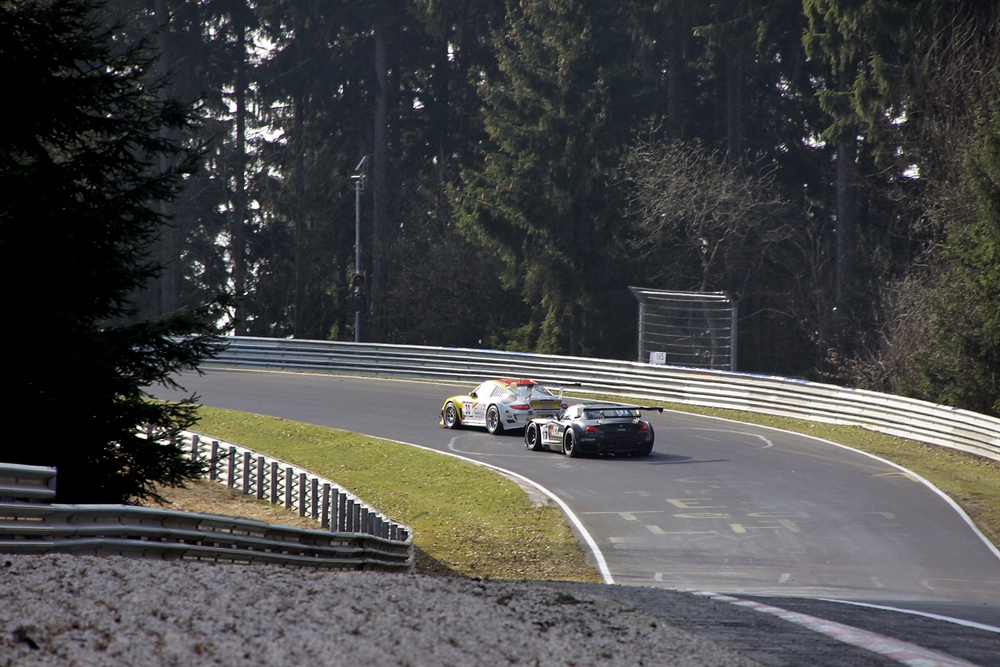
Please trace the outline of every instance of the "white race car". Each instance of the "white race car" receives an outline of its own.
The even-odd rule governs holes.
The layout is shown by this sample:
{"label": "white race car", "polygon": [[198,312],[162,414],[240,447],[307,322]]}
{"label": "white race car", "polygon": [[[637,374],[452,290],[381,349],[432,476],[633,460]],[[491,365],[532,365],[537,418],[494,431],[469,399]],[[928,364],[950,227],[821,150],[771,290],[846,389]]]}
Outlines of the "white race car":
{"label": "white race car", "polygon": [[495,434],[507,430],[523,429],[532,419],[555,417],[568,407],[562,400],[562,395],[555,396],[543,386],[529,379],[497,379],[485,381],[468,394],[452,396],[445,400],[440,413],[440,424],[450,429],[462,426],[485,426],[488,433]]}

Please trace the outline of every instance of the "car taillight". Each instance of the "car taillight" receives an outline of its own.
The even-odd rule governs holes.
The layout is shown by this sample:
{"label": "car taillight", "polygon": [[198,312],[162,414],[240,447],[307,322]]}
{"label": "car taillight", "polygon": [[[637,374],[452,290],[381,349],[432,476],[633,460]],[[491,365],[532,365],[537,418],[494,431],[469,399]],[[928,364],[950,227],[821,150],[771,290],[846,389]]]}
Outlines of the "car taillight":
{"label": "car taillight", "polygon": [[645,423],[641,423],[638,428],[638,431],[641,432],[648,431],[648,427]]}
{"label": "car taillight", "polygon": [[510,406],[510,409],[515,410],[529,410],[531,405],[527,404],[521,403],[519,404],[515,404]]}
{"label": "car taillight", "polygon": [[561,405],[561,409],[564,410],[568,409],[568,404],[562,403]]}
{"label": "car taillight", "polygon": [[587,426],[585,430],[585,432],[595,432],[599,433],[604,431],[600,427],[594,426]]}

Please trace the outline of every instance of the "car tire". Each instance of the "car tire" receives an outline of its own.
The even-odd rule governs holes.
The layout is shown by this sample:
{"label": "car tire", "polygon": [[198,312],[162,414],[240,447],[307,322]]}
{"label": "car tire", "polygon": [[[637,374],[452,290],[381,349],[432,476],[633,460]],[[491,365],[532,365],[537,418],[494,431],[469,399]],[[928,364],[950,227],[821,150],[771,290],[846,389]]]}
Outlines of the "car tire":
{"label": "car tire", "polygon": [[502,433],[504,429],[501,420],[498,408],[494,405],[491,405],[488,409],[486,415],[486,428],[489,433],[494,435]]}
{"label": "car tire", "polygon": [[454,403],[449,402],[446,405],[443,412],[443,424],[446,429],[455,429],[460,427],[460,421],[457,409]]}
{"label": "car tire", "polygon": [[633,454],[636,456],[642,456],[640,457],[648,456],[652,453],[654,445],[650,444],[638,450]]}
{"label": "car tire", "polygon": [[540,430],[537,424],[533,423],[529,423],[525,429],[525,444],[526,448],[532,451],[540,451],[542,448],[540,436]]}
{"label": "car tire", "polygon": [[571,458],[578,458],[580,454],[573,431],[571,429],[566,432],[563,445],[563,450],[564,454]]}

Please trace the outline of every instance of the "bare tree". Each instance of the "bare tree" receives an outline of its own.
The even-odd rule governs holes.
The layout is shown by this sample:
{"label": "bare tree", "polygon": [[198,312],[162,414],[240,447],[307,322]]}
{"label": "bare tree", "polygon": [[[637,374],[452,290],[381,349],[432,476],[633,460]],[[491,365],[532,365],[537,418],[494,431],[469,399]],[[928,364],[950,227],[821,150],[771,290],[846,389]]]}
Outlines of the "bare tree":
{"label": "bare tree", "polygon": [[786,203],[776,190],[768,173],[745,174],[727,165],[726,155],[707,150],[697,143],[641,140],[625,158],[626,174],[634,189],[630,205],[633,249],[658,267],[650,277],[656,280],[669,279],[677,264],[690,265],[693,261],[700,271],[697,283],[683,286],[704,291],[720,286],[736,290],[762,261],[768,247],[788,239],[793,229],[787,224]]}

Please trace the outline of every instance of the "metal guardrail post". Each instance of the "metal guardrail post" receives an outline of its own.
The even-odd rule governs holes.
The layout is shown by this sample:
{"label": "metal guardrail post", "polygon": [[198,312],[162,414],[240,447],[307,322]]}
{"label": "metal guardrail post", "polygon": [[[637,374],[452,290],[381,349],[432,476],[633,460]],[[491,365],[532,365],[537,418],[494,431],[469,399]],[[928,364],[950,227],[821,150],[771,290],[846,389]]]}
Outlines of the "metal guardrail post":
{"label": "metal guardrail post", "polygon": [[308,490],[306,473],[300,473],[298,478],[299,494],[299,513],[300,517],[305,517],[307,512]]}
{"label": "metal guardrail post", "polygon": [[242,482],[242,488],[241,490],[243,494],[249,494],[250,492],[252,465],[252,456],[249,451],[245,451],[243,455]]}
{"label": "metal guardrail post", "polygon": [[211,444],[211,455],[209,475],[209,479],[212,481],[217,481],[218,477],[219,444],[218,440],[213,440]]}
{"label": "metal guardrail post", "polygon": [[270,502],[273,504],[279,504],[279,496],[278,492],[279,488],[279,484],[278,473],[279,465],[277,461],[272,461],[270,465]]}
{"label": "metal guardrail post", "polygon": [[331,485],[327,483],[324,483],[322,493],[322,511],[321,528],[330,528],[330,495]]}
{"label": "metal guardrail post", "polygon": [[318,501],[319,493],[319,482],[317,478],[313,477],[311,480],[311,518],[314,520],[319,520],[319,505]]}
{"label": "metal guardrail post", "polygon": [[190,456],[192,461],[197,461],[199,456],[199,445],[200,443],[199,436],[196,435],[191,438],[191,452]]}
{"label": "metal guardrail post", "polygon": [[232,488],[235,486],[236,468],[237,463],[236,460],[236,447],[230,445],[229,449],[228,464],[228,471],[227,484],[228,488]]}

